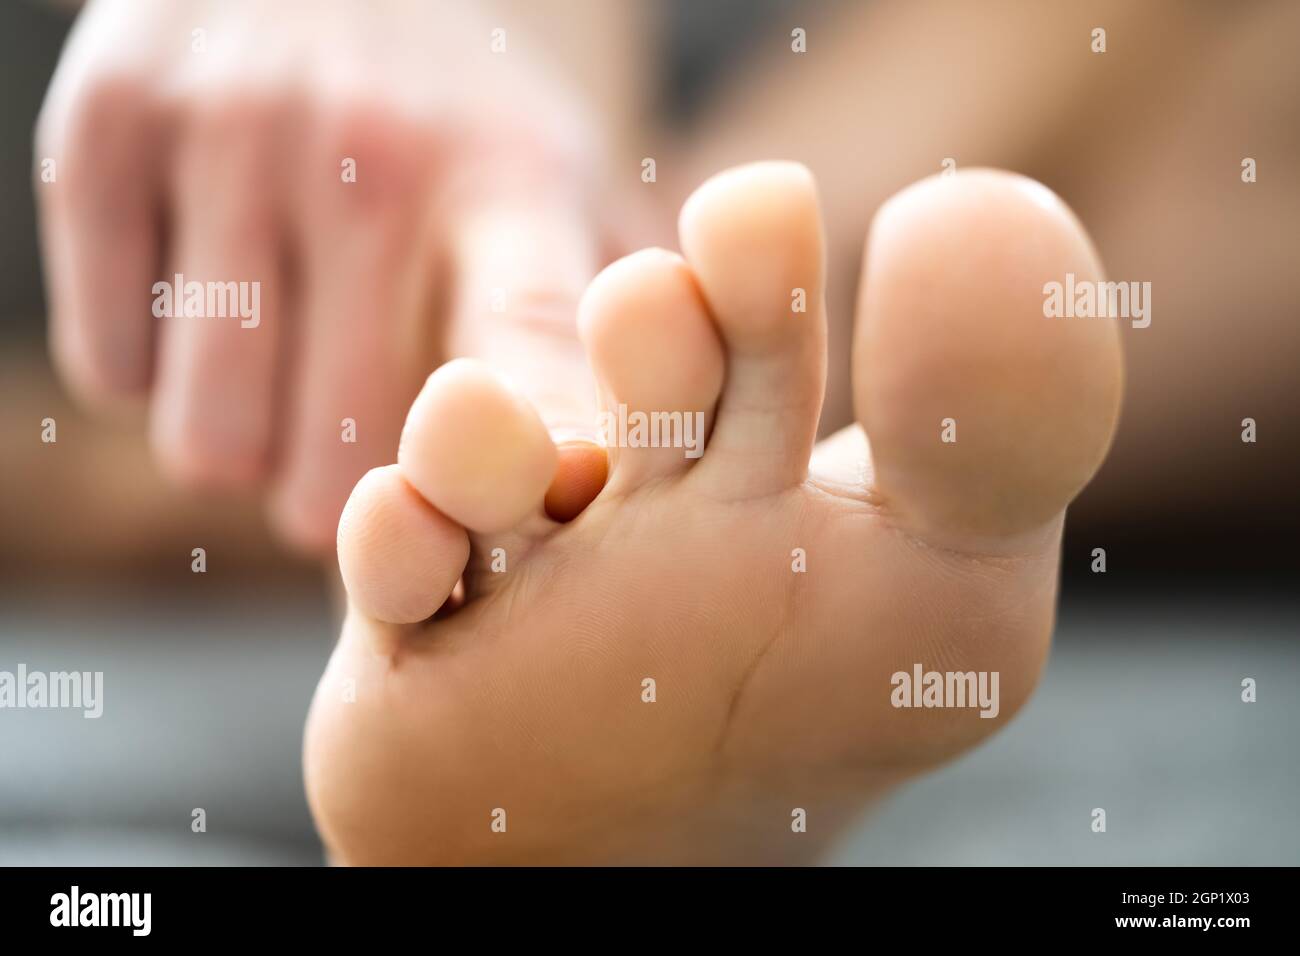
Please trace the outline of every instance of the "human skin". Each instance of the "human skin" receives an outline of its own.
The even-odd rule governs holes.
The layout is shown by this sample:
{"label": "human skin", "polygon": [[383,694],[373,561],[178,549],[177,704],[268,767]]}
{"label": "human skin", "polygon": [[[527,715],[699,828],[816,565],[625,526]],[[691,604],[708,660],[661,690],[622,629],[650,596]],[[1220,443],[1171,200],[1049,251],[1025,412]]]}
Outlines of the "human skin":
{"label": "human skin", "polygon": [[[1294,414],[1294,372],[1300,352],[1300,293],[1290,278],[1296,259],[1295,223],[1300,220],[1300,180],[1289,173],[1300,144],[1296,115],[1300,65],[1285,38],[1300,32],[1300,7],[1287,3],[1096,2],[1085,5],[882,0],[874,3],[800,6],[773,25],[748,61],[731,72],[704,104],[682,142],[693,179],[758,155],[803,160],[817,174],[825,196],[832,276],[829,296],[831,357],[823,435],[851,420],[848,381],[852,308],[864,227],[886,196],[953,157],[957,168],[989,164],[1034,176],[1070,200],[1104,253],[1111,279],[1152,282],[1154,313],[1151,327],[1122,329],[1134,389],[1104,472],[1071,511],[1075,528],[1112,531],[1135,522],[1176,530],[1190,513],[1214,515],[1225,497],[1268,502],[1273,522],[1300,469],[1300,427]],[[1266,444],[1245,447],[1239,439],[1244,417],[1268,423]],[[809,53],[790,53],[789,28],[806,27]],[[1258,161],[1258,182],[1241,181],[1243,158]],[[1107,29],[1107,52],[1091,51],[1095,27]]]}
{"label": "human skin", "polygon": [[[725,172],[699,188],[680,214],[681,254],[645,249],[604,269],[582,299],[579,324],[607,408],[700,410],[712,422],[709,444],[698,461],[674,447],[610,446],[610,481],[573,522],[553,522],[540,507],[555,467],[552,443],[539,417],[481,364],[456,361],[434,372],[409,413],[396,464],[371,471],[355,489],[340,524],[339,557],[350,605],[340,640],[318,687],[307,726],[304,761],[308,798],[333,860],[355,864],[796,862],[814,859],[866,800],[969,747],[1009,719],[1030,694],[1046,656],[1053,618],[1063,508],[1096,470],[1114,430],[1121,388],[1118,336],[1113,321],[1050,322],[1041,315],[1041,283],[1059,272],[1100,279],[1100,263],[1076,219],[1043,186],[1006,174],[979,170],[920,182],[883,207],[871,235],[853,366],[857,424],[815,446],[825,369],[824,246],[813,177],[796,163],[761,163]],[[891,675],[914,667],[999,673],[1001,705],[987,720],[971,709],[903,710],[891,705]],[[945,415],[958,424],[955,443],[940,439]],[[807,311],[792,308],[791,289],[805,290]],[[800,809],[816,824],[791,826]]]}
{"label": "human skin", "polygon": [[[154,448],[168,472],[192,484],[264,493],[281,536],[316,553],[329,550],[334,517],[354,479],[395,445],[395,423],[424,373],[450,355],[483,355],[533,392],[548,417],[570,424],[590,410],[570,318],[580,283],[621,246],[664,239],[657,225],[695,182],[719,167],[765,155],[802,159],[817,173],[827,197],[830,260],[838,266],[830,291],[830,362],[822,435],[849,421],[849,315],[864,224],[889,193],[952,158],[962,167],[984,162],[1033,174],[1069,197],[1090,223],[1117,277],[1151,281],[1159,304],[1153,328],[1126,331],[1132,363],[1143,373],[1105,473],[1075,509],[1076,523],[1115,527],[1137,513],[1165,523],[1234,489],[1271,501],[1286,493],[1275,477],[1294,472],[1300,443],[1286,393],[1300,334],[1289,318],[1300,306],[1287,282],[1300,186],[1276,172],[1297,147],[1290,115],[1300,76],[1276,38],[1296,29],[1293,5],[1095,4],[1081,10],[1032,4],[880,3],[843,7],[811,5],[791,13],[809,32],[810,52],[792,60],[786,20],[775,18],[757,50],[702,107],[690,130],[664,130],[649,121],[644,5],[599,3],[555,17],[534,4],[487,6],[479,30],[424,4],[419,27],[408,3],[370,7],[374,23],[389,19],[387,42],[478,34],[496,19],[513,25],[516,51],[549,53],[513,74],[544,91],[548,63],[560,61],[609,141],[612,178],[633,179],[646,152],[660,160],[660,182],[636,185],[635,198],[656,210],[645,217],[618,212],[607,243],[589,217],[554,208],[528,215],[552,288],[533,297],[532,317],[485,315],[481,297],[446,305],[457,267],[407,246],[363,269],[336,271],[340,293],[325,288],[289,309],[297,327],[329,324],[337,302],[379,303],[402,270],[423,269],[437,304],[390,310],[389,328],[358,330],[347,338],[380,343],[415,325],[433,331],[404,361],[351,349],[346,365],[365,370],[370,396],[360,397],[359,373],[336,373],[340,349],[300,340],[291,348],[268,341],[277,333],[190,337],[188,346],[161,342],[146,374],[134,318],[115,313],[119,285],[139,267],[142,229],[121,228],[122,184],[142,179],[144,149],[123,147],[133,175],[115,177],[113,161],[93,163],[87,203],[69,185],[62,199],[42,183],[55,350],[66,381],[101,408],[107,394],[152,392]],[[105,98],[98,120],[106,132],[137,129],[165,99],[159,89],[178,75],[179,41],[163,52],[151,32],[122,19],[129,5],[107,1],[91,9],[59,73],[70,94],[50,97],[43,129]],[[345,15],[336,33],[282,5],[276,21],[259,27],[273,53],[278,30],[331,51],[329,72],[370,60]],[[169,24],[188,40],[188,23],[238,21],[247,7],[230,3],[215,21],[198,1],[140,23]],[[1266,423],[1266,445],[1248,462],[1228,452],[1246,415]],[[274,390],[246,368],[288,351],[290,387]],[[94,246],[94,195],[111,193],[118,209],[107,237]],[[433,154],[424,137],[390,127],[390,153]],[[118,45],[145,68],[123,87],[106,52]],[[406,98],[396,83],[357,90],[355,104]],[[371,232],[397,235],[410,224],[391,210],[375,215]],[[425,67],[402,74],[413,90],[438,90],[438,72]],[[212,89],[240,92],[244,79],[230,68],[211,75]],[[1238,180],[1240,157],[1250,153],[1263,165],[1259,183]],[[252,118],[225,111],[235,139],[253,137]],[[339,420],[365,419],[355,445],[340,442]],[[1089,33],[1100,23],[1110,32],[1108,53],[1092,53]],[[330,100],[307,72],[305,102]],[[182,115],[197,114],[201,99],[172,98]],[[507,216],[482,216],[489,229],[512,229]],[[562,280],[566,247],[574,251],[573,279]],[[354,209],[328,229],[353,232]],[[247,180],[232,191],[257,199],[260,188]],[[112,40],[124,22],[132,27],[129,43]],[[573,98],[544,92],[548,107]],[[71,208],[61,229],[59,203]]]}
{"label": "human skin", "polygon": [[[619,249],[636,216],[607,216],[605,140],[627,126],[625,100],[637,94],[638,60],[623,44],[622,8],[580,2],[563,32],[527,3],[465,4],[396,0],[376,4],[97,0],[80,13],[37,122],[34,160],[55,362],[73,391],[101,410],[123,399],[148,402],[151,446],[165,473],[200,489],[257,491],[282,539],[311,554],[328,554],[342,504],[357,477],[395,452],[402,414],[431,368],[457,354],[489,360],[532,396],[557,428],[589,424],[593,390],[572,329],[577,296],[602,263]],[[178,272],[191,280],[259,283],[261,317],[253,328],[232,320],[151,317],[153,284]],[[562,70],[542,61],[577,45],[587,50]],[[505,51],[492,52],[499,24]]]}

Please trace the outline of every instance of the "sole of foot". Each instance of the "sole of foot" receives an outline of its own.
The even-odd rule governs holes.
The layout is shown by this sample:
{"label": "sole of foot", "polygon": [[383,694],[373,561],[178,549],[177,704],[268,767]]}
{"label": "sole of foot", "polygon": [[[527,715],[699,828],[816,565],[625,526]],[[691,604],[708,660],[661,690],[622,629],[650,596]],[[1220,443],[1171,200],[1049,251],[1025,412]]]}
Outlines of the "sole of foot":
{"label": "sole of foot", "polygon": [[[771,161],[730,170],[701,185],[680,213],[681,254],[649,249],[612,264],[591,284],[578,319],[609,421],[658,423],[658,445],[624,435],[607,447],[560,455],[537,414],[483,366],[459,360],[435,372],[410,411],[397,464],[372,472],[356,486],[339,527],[338,551],[350,611],[308,717],[304,762],[310,805],[334,860],[349,863],[781,862],[813,860],[872,797],[976,744],[1005,723],[1032,693],[1050,644],[1063,510],[1102,462],[1118,415],[1122,380],[1117,330],[1111,321],[1045,319],[1042,286],[1067,274],[1100,280],[1100,264],[1080,224],[1045,187],[1005,172],[973,171],[920,181],[880,210],[868,242],[852,360],[857,424],[815,444],[825,376],[824,250],[815,181],[801,165]],[[547,500],[591,501],[568,521],[556,521]],[[936,700],[899,677],[940,674]],[[702,455],[689,452],[688,422],[709,435]],[[971,699],[952,699],[967,674]]]}

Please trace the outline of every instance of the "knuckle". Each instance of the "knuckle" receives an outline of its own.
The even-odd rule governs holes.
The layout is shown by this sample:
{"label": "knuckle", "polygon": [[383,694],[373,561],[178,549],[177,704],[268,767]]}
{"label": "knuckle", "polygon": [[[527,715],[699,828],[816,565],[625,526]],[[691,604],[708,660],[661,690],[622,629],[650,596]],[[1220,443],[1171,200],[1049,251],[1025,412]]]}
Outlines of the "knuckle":
{"label": "knuckle", "polygon": [[[349,216],[392,218],[408,218],[415,213],[428,182],[433,137],[418,121],[400,116],[390,108],[362,102],[352,102],[331,107],[320,119],[318,140],[322,163],[334,171],[335,182],[347,187],[331,191],[340,199],[332,208]],[[347,159],[354,163],[354,176],[345,181],[338,173]]]}
{"label": "knuckle", "polygon": [[127,73],[106,73],[93,77],[63,101],[46,104],[38,118],[36,138],[39,150],[57,153],[64,168],[78,173],[67,178],[69,191],[76,194],[97,181],[95,171],[115,175],[125,166],[129,166],[138,151],[138,144],[157,110],[157,101],[148,83],[141,78]]}
{"label": "knuckle", "polygon": [[191,135],[211,142],[222,143],[234,143],[263,140],[275,132],[282,111],[277,97],[268,91],[235,88],[225,90],[218,94],[204,96],[193,100],[188,112],[192,115]]}
{"label": "knuckle", "polygon": [[242,172],[260,163],[273,152],[282,112],[279,102],[271,94],[250,90],[226,90],[217,95],[207,96],[187,104],[182,148],[189,151],[189,157],[230,168],[233,162],[236,171]]}
{"label": "knuckle", "polygon": [[105,72],[94,76],[72,95],[68,103],[68,129],[74,135],[83,139],[108,135],[114,130],[144,117],[154,101],[153,94],[147,81],[142,77],[126,72]]}

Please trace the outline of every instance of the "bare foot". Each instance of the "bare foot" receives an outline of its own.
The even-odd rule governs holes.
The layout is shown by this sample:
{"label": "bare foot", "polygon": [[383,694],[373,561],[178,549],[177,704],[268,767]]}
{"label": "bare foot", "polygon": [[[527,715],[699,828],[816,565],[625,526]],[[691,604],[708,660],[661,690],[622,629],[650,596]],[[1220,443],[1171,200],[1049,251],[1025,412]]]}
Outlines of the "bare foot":
{"label": "bare foot", "polygon": [[[308,719],[304,759],[310,803],[334,860],[356,864],[802,861],[813,858],[872,795],[979,742],[1011,717],[1031,693],[1049,649],[1063,509],[1100,465],[1114,428],[1122,388],[1117,333],[1111,320],[1044,318],[1043,285],[1066,275],[1100,279],[1100,266],[1077,220],[1043,186],[1006,174],[977,171],[923,181],[886,203],[873,226],[852,366],[859,423],[814,447],[825,369],[822,226],[812,176],[796,164],[763,162],[710,179],[684,206],[679,227],[684,256],[648,249],[611,265],[592,283],[579,322],[607,410],[702,413],[712,429],[702,458],[683,447],[608,447],[608,483],[572,522],[549,519],[542,498],[574,474],[556,478],[556,449],[536,414],[480,365],[457,360],[432,375],[409,414],[397,464],[370,472],[355,488],[339,528],[339,556],[351,609]],[[971,673],[992,697],[955,706],[950,679],[934,708],[900,678],[920,672]]]}

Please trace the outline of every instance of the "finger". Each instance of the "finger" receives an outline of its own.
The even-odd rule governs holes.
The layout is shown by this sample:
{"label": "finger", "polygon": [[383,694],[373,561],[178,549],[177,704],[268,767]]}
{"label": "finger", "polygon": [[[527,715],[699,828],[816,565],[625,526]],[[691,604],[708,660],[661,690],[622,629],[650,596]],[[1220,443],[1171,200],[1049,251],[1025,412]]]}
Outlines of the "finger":
{"label": "finger", "polygon": [[161,211],[157,180],[167,147],[165,113],[143,81],[120,77],[103,77],[74,86],[56,82],[43,108],[36,130],[35,183],[50,312],[51,344],[55,362],[74,391],[91,401],[142,393],[150,382],[153,344],[151,305],[153,284],[159,271]]}
{"label": "finger", "polygon": [[[354,484],[368,469],[395,461],[403,418],[434,362],[426,234],[427,153],[416,133],[390,117],[357,109],[323,133],[297,192],[302,287],[300,317],[296,340],[296,379],[279,449],[282,459],[271,501],[272,519],[290,542],[309,552],[325,552],[333,545],[339,514]],[[355,160],[355,179],[341,176],[340,163],[344,157]]]}
{"label": "finger", "polygon": [[172,314],[160,319],[159,367],[152,402],[152,438],[158,458],[173,475],[192,484],[237,485],[259,481],[268,471],[274,420],[276,369],[284,328],[285,293],[276,196],[277,111],[260,102],[232,99],[195,116],[176,154],[173,242],[166,281],[172,285]]}

